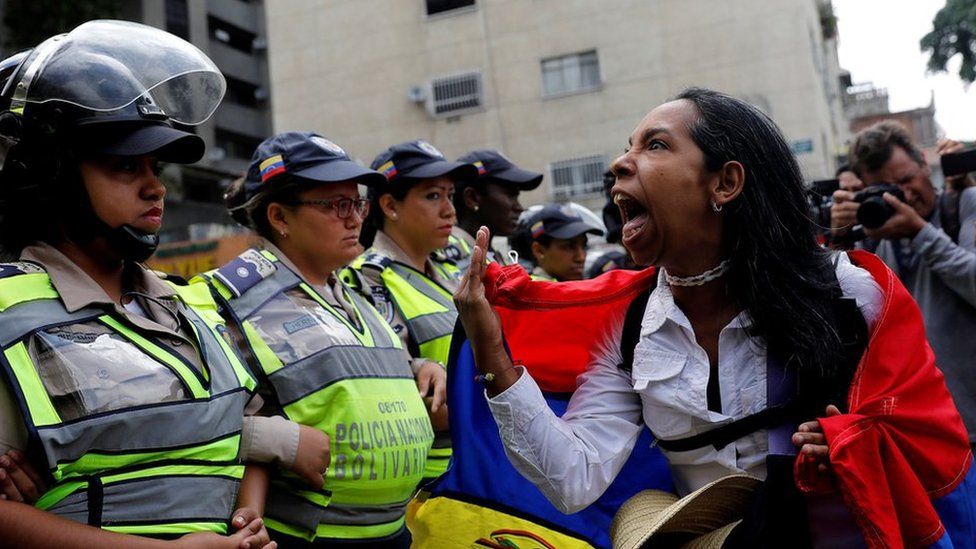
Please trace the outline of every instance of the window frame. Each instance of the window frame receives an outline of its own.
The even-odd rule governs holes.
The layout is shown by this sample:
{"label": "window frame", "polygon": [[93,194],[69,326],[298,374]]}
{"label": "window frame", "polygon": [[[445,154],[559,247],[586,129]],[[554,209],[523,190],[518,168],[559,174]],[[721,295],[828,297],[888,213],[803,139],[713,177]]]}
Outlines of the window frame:
{"label": "window frame", "polygon": [[[485,108],[486,98],[483,73],[481,69],[474,69],[441,75],[429,78],[427,82],[427,92],[426,109],[430,118],[441,119],[448,118],[483,111]],[[449,80],[453,80],[459,82],[466,77],[475,77],[477,82],[477,90],[478,104],[474,106],[470,106],[448,111],[438,112],[437,109],[438,104],[435,95],[435,85]]]}
{"label": "window frame", "polygon": [[[552,99],[600,91],[603,87],[603,76],[598,52],[596,48],[544,58],[539,61],[542,99]],[[563,80],[564,90],[551,92],[547,89],[547,77],[546,64],[558,61],[561,65],[559,73]],[[565,75],[566,71],[565,62],[570,59],[576,59],[579,75],[579,87],[571,89],[565,89]],[[592,54],[595,66],[596,82],[588,86],[584,86],[583,58]]]}
{"label": "window frame", "polygon": [[[604,192],[603,179],[603,174],[609,167],[609,156],[602,153],[588,155],[582,155],[563,159],[550,162],[547,166],[550,181],[549,190],[550,197],[554,201],[561,201],[592,198],[602,196]],[[578,181],[574,180],[569,187],[562,187],[557,185],[556,170],[569,169],[573,170],[574,177],[582,172],[586,167],[595,165],[599,161],[598,177],[592,181],[586,181],[581,177]]]}

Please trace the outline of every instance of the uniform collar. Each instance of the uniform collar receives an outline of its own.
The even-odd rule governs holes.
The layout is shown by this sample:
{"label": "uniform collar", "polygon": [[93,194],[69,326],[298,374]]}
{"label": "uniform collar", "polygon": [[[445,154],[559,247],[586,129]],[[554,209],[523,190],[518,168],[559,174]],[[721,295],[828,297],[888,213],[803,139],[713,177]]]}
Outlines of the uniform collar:
{"label": "uniform collar", "polygon": [[[397,243],[382,231],[377,231],[372,245],[372,249],[382,255],[405,265],[411,266],[411,260],[407,254],[402,250]],[[452,283],[439,274],[429,256],[425,259],[424,274],[444,286]]]}
{"label": "uniform collar", "polygon": [[[117,305],[97,283],[75,263],[55,247],[45,242],[37,242],[24,248],[20,256],[20,260],[31,261],[43,265],[68,312],[73,312],[91,305],[102,305],[113,306]],[[126,262],[123,274],[125,282],[124,287],[157,298],[171,298],[176,292],[158,277],[139,264]]]}

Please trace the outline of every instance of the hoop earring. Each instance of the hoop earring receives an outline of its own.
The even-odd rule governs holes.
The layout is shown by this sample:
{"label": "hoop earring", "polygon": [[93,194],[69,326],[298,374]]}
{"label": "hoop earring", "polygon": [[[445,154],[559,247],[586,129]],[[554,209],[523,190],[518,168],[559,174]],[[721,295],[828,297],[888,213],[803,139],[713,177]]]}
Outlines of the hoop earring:
{"label": "hoop earring", "polygon": [[711,202],[711,207],[713,211],[717,213],[722,211],[723,205],[721,205],[717,204],[714,200],[712,201]]}

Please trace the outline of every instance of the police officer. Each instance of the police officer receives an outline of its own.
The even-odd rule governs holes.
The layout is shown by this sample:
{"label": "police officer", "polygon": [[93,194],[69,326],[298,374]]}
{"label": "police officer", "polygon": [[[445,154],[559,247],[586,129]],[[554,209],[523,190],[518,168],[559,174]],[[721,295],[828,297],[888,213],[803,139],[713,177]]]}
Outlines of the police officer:
{"label": "police officer", "polygon": [[163,278],[139,264],[154,252],[162,219],[165,189],[157,176],[159,162],[193,163],[203,157],[204,143],[198,136],[173,128],[173,122],[191,125],[205,121],[216,107],[224,91],[224,80],[212,62],[192,45],[163,31],[132,23],[96,20],[43,42],[20,60],[0,91],[0,238],[6,251],[17,256],[19,261],[0,265],[0,346],[4,355],[0,391],[0,444],[3,450],[24,450],[48,487],[35,504],[46,513],[4,508],[22,521],[4,521],[4,540],[20,547],[116,545],[130,547],[159,547],[158,541],[132,536],[125,538],[81,525],[141,536],[172,537],[199,531],[176,541],[179,545],[201,547],[261,547],[269,541],[259,519],[231,537],[224,536],[257,515],[252,511],[234,513],[244,468],[241,461],[243,414],[255,382],[223,337],[224,327],[206,287]]}
{"label": "police officer", "polygon": [[394,330],[367,300],[344,284],[335,273],[364,251],[358,239],[370,203],[360,196],[357,184],[373,187],[386,183],[384,176],[355,164],[338,145],[312,132],[286,132],[267,139],[257,147],[244,183],[226,197],[236,219],[243,219],[262,237],[260,249],[250,249],[219,269],[203,275],[215,288],[231,322],[236,324],[242,349],[255,360],[269,409],[293,421],[325,432],[331,442],[331,458],[324,484],[313,491],[287,473],[275,472],[266,505],[267,521],[281,547],[408,547],[409,535],[404,525],[404,508],[422,478],[434,433],[420,393],[435,389],[433,411],[443,404],[446,374],[439,364],[424,362],[413,372],[409,355]]}
{"label": "police officer", "polygon": [[[455,189],[454,203],[458,218],[457,225],[451,235],[448,246],[437,253],[444,259],[453,262],[462,271],[466,270],[469,263],[475,235],[479,227],[486,225],[494,236],[508,237],[515,231],[521,213],[525,211],[519,201],[520,192],[536,189],[544,179],[542,174],[521,169],[500,152],[493,150],[473,150],[459,157],[457,161],[475,165],[478,169],[478,177],[472,180],[460,180]],[[505,266],[512,262],[509,257],[491,250],[489,258]]]}
{"label": "police officer", "polygon": [[588,224],[569,205],[548,204],[529,218],[527,223],[531,252],[537,265],[531,272],[532,279],[555,281],[582,280],[586,254],[588,234],[602,235],[603,231]]}
{"label": "police officer", "polygon": [[[355,287],[371,298],[404,343],[414,360],[414,367],[429,362],[446,364],[457,313],[452,298],[460,272],[453,264],[434,261],[430,254],[446,245],[456,220],[453,200],[455,181],[477,177],[477,168],[470,164],[449,161],[427,141],[417,140],[392,146],[378,155],[370,166],[385,176],[386,181],[383,185],[370,189],[371,209],[364,232],[375,231],[372,246],[352,264],[345,274]],[[426,478],[436,477],[445,471],[450,457],[450,444],[445,407],[432,417],[436,436],[427,464]]]}

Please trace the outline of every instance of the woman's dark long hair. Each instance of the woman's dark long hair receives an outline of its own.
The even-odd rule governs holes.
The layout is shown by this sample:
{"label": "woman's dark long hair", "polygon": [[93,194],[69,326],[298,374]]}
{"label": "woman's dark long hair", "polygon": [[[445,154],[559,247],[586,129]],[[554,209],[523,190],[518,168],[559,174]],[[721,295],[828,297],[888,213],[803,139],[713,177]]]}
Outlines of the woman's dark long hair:
{"label": "woman's dark long hair", "polygon": [[755,335],[765,338],[768,352],[808,372],[828,376],[836,373],[841,350],[841,340],[834,325],[833,301],[840,292],[828,253],[816,243],[813,223],[807,210],[803,177],[794,156],[781,132],[771,119],[753,106],[724,94],[702,88],[689,88],[675,98],[691,101],[696,107],[699,116],[690,129],[691,137],[703,152],[707,169],[715,172],[729,161],[737,161],[744,166],[745,184],[741,195],[725,207],[724,253],[730,258],[729,286],[734,298],[751,317]]}

